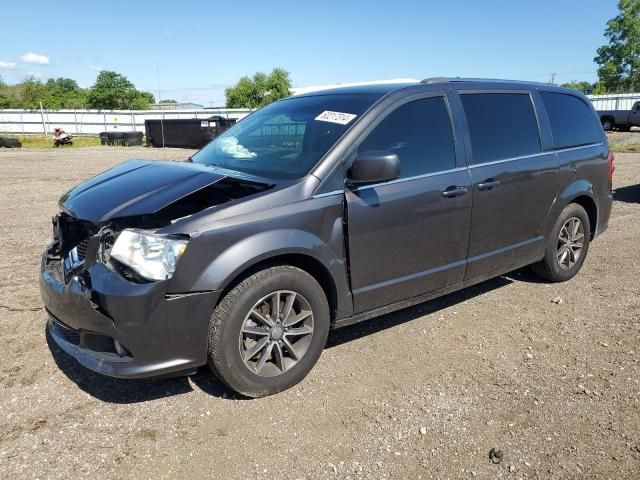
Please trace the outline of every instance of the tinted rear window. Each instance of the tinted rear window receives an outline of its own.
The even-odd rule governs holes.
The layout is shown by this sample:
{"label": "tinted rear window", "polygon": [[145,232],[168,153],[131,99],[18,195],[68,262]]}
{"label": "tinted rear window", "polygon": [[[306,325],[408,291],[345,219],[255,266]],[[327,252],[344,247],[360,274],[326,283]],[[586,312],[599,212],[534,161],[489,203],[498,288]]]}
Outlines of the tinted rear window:
{"label": "tinted rear window", "polygon": [[530,95],[526,94],[496,93],[461,94],[461,97],[470,133],[473,157],[472,163],[477,164],[523,156],[541,152],[537,120]]}
{"label": "tinted rear window", "polygon": [[591,110],[581,99],[572,95],[546,92],[540,92],[541,96],[549,117],[553,135],[555,147],[561,149],[597,143],[602,141],[601,127]]}

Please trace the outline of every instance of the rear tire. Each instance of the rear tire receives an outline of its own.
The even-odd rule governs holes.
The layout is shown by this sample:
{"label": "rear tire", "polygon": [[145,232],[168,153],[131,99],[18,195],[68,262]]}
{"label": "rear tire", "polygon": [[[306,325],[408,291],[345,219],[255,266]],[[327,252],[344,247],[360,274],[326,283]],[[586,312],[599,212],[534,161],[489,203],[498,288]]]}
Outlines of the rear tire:
{"label": "rear tire", "polygon": [[[208,348],[209,365],[218,378],[230,388],[243,395],[250,397],[260,397],[274,394],[292,387],[303,379],[317,362],[325,345],[330,325],[329,309],[327,299],[322,288],[315,279],[303,270],[290,266],[276,266],[258,272],[248,277],[227,293],[215,309],[210,321]],[[276,313],[274,307],[275,303],[279,306]]]}
{"label": "rear tire", "polygon": [[122,146],[124,138],[123,132],[107,131],[109,132],[103,132],[100,134],[102,139],[102,135],[104,134],[105,140],[105,144],[112,146]]}
{"label": "rear tire", "polygon": [[571,203],[564,208],[558,218],[549,236],[545,241],[545,256],[541,261],[531,266],[534,273],[547,280],[554,282],[561,282],[569,280],[575,276],[581,268],[586,258],[590,243],[590,222],[587,214],[583,207],[575,203]]}
{"label": "rear tire", "polygon": [[615,127],[615,123],[610,119],[603,119],[602,122],[603,129],[606,131],[613,131]]}
{"label": "rear tire", "polygon": [[21,143],[18,139],[9,137],[3,137],[5,138],[0,138],[0,147],[13,148],[21,148],[22,144]]}
{"label": "rear tire", "polygon": [[130,131],[132,132],[123,132],[124,136],[124,142],[126,146],[142,146],[143,134],[144,133],[140,132]]}

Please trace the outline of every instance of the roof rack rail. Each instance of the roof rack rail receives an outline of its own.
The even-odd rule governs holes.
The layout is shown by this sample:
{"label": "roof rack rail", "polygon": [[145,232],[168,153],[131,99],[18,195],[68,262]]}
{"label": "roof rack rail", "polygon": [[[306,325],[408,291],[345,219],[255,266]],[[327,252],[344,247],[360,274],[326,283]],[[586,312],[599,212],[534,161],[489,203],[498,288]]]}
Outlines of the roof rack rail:
{"label": "roof rack rail", "polygon": [[441,83],[445,83],[450,81],[447,77],[432,77],[428,78],[422,79],[420,83],[428,84]]}
{"label": "roof rack rail", "polygon": [[423,79],[420,83],[426,84],[449,83],[474,82],[496,83],[511,84],[527,84],[534,85],[549,86],[549,83],[531,81],[511,80],[501,79],[462,77],[433,77]]}
{"label": "roof rack rail", "polygon": [[457,77],[453,78],[449,78],[448,81],[453,82],[479,82],[494,83],[517,84],[523,84],[542,85],[549,86],[549,84],[544,82],[538,82],[526,80],[516,80],[493,78],[485,78],[463,77]]}

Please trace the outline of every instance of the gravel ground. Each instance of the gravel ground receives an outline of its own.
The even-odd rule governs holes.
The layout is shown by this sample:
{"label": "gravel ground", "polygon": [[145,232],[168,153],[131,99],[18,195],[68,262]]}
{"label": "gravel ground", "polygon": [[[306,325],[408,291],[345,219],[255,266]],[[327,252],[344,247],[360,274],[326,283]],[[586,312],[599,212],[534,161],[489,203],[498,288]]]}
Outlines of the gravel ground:
{"label": "gravel ground", "polygon": [[[639,478],[640,466],[640,252],[640,154],[618,154],[615,181],[617,190],[609,230],[592,245],[585,267],[575,279],[563,284],[543,284],[525,269],[443,298],[332,333],[318,365],[300,385],[282,394],[258,400],[240,400],[216,382],[205,369],[189,378],[151,381],[114,380],[91,373],[47,341],[37,284],[40,253],[50,238],[50,217],[56,213],[56,199],[74,184],[129,157],[183,159],[191,152],[183,150],[97,148],[51,151],[0,151],[0,298],[0,478],[277,478],[290,479],[305,478]],[[492,448],[503,453],[489,458]]]}
{"label": "gravel ground", "polygon": [[629,132],[607,132],[607,137],[612,150],[618,152],[625,152],[636,153],[640,152],[640,129],[635,127]]}

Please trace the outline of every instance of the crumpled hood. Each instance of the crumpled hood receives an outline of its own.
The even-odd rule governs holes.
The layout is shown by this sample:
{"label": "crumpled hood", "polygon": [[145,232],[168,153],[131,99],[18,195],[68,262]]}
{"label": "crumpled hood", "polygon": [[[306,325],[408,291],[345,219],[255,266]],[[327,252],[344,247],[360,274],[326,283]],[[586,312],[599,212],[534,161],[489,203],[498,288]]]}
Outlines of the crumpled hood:
{"label": "crumpled hood", "polygon": [[62,196],[59,202],[62,209],[77,218],[98,223],[107,221],[113,218],[152,214],[184,197],[224,179],[226,176],[216,172],[205,166],[189,163],[158,161],[130,160],[123,163],[77,186]]}

